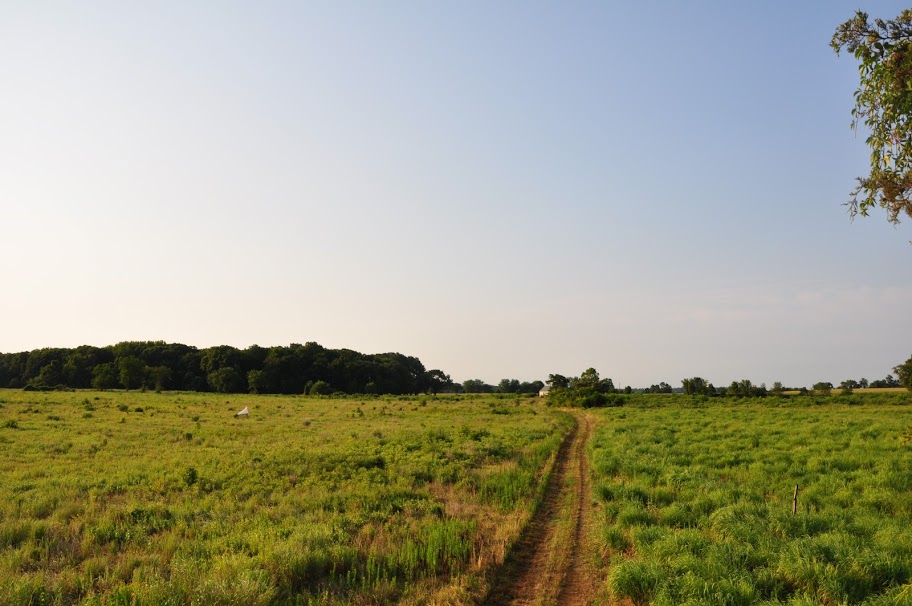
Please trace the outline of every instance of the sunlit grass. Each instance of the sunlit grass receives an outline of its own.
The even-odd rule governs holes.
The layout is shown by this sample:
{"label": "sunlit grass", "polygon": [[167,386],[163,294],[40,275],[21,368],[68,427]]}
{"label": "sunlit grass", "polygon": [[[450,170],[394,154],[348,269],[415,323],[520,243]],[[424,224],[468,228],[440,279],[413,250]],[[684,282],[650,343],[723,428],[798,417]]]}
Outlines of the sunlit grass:
{"label": "sunlit grass", "polygon": [[[673,405],[654,406],[645,397],[624,408],[601,411],[600,428],[592,442],[593,496],[599,503],[601,553],[608,586],[614,597],[642,604],[909,604],[912,569],[912,447],[900,441],[912,421],[909,395],[841,397],[786,400],[708,402],[682,397]],[[799,484],[798,514],[791,514],[794,485]]]}
{"label": "sunlit grass", "polygon": [[[0,502],[0,604],[192,604],[377,603],[388,601],[465,601],[481,589],[490,567],[501,559],[537,501],[542,472],[569,424],[568,418],[530,398],[391,398],[339,399],[201,394],[76,393],[0,391],[0,483],[6,496]],[[251,417],[237,420],[232,414],[248,405]]]}

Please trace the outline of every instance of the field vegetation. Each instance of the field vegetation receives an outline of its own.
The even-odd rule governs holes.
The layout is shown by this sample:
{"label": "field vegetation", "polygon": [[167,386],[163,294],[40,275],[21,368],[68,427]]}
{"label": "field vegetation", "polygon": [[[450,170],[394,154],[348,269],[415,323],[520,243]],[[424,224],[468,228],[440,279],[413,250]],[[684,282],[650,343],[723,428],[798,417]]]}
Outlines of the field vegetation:
{"label": "field vegetation", "polygon": [[[5,456],[0,465],[0,604],[472,604],[491,597],[500,568],[542,500],[549,473],[561,478],[554,454],[574,423],[572,415],[522,395],[321,397],[119,392],[33,392],[0,390],[0,440]],[[581,416],[596,427],[588,446],[587,492],[592,511],[574,519],[566,506],[543,523],[574,543],[557,550],[565,556],[584,546],[582,561],[596,583],[591,595],[619,603],[729,605],[753,604],[912,605],[912,395],[887,391],[741,398],[702,395],[606,393],[595,375],[581,386],[558,394],[572,405],[587,406],[593,393],[608,399]],[[569,501],[578,486],[568,474],[548,503]],[[584,568],[571,557],[568,580]],[[233,413],[247,406],[251,417],[236,419]],[[537,588],[552,597],[562,590]]]}
{"label": "field vegetation", "polygon": [[[515,396],[312,398],[297,396],[228,396],[210,393],[30,392],[0,390],[0,487],[0,604],[285,604],[468,603],[484,593],[492,568],[501,562],[537,503],[557,447],[573,420],[568,414],[543,406],[537,399]],[[244,405],[250,408],[249,419],[233,417]]]}
{"label": "field vegetation", "polygon": [[[612,598],[640,604],[746,605],[751,604],[856,604],[883,605],[912,604],[912,401],[908,393],[752,399],[708,398],[681,396],[632,396],[622,406],[598,411],[599,426],[590,445],[600,564]],[[797,511],[793,514],[794,486],[799,485]]]}

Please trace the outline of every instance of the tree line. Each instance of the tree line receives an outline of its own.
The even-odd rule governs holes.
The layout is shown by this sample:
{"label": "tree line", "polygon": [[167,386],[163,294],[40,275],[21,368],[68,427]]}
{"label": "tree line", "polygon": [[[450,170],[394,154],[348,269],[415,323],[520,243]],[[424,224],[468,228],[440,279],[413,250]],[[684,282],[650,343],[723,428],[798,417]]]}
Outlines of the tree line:
{"label": "tree line", "polygon": [[139,341],[100,347],[85,345],[74,348],[45,348],[15,353],[0,353],[0,387],[43,390],[69,388],[170,390],[235,393],[326,395],[339,392],[351,394],[475,393],[530,394],[539,392],[545,384],[541,381],[522,381],[504,378],[495,386],[476,378],[456,383],[440,369],[427,370],[418,358],[397,353],[364,354],[348,349],[329,349],[313,342],[272,347],[252,346],[242,349],[224,345],[201,349],[188,345],[158,341]]}
{"label": "tree line", "polygon": [[372,394],[405,394],[453,390],[455,385],[448,375],[437,369],[427,370],[418,358],[397,353],[364,354],[348,349],[329,349],[313,342],[272,347],[252,346],[242,349],[224,345],[200,349],[188,345],[158,341],[123,342],[107,347],[46,348],[16,353],[0,354],[0,387],[36,389],[71,388],[177,390],[235,393],[314,394],[319,395],[337,392]]}
{"label": "tree line", "polygon": [[[293,394],[324,395],[339,392],[353,394],[476,393],[537,394],[544,386],[543,382],[502,379],[496,387],[476,378],[458,384],[440,369],[427,370],[418,358],[397,353],[364,354],[348,349],[329,349],[313,342],[265,348],[255,345],[242,349],[224,345],[201,349],[188,345],[158,341],[120,342],[108,347],[44,348],[25,352],[0,354],[0,387],[35,389],[75,388],[205,391],[230,393]],[[717,388],[703,378],[695,377],[682,380],[682,388],[674,388],[664,381],[641,390],[617,389],[610,378],[600,378],[595,368],[589,368],[578,377],[550,374],[547,383],[552,389],[552,400],[574,405],[599,406],[614,402],[613,394],[682,392],[689,395],[755,397],[780,394],[787,389],[778,381],[768,390],[765,384],[755,385],[749,380],[735,381],[729,386]],[[912,356],[883,380],[846,380],[839,385],[844,391],[867,387],[906,387],[912,390],[912,361]],[[828,382],[817,382],[813,390],[827,392],[834,387]]]}
{"label": "tree line", "polygon": [[[550,388],[548,396],[549,404],[562,406],[585,407],[618,406],[624,403],[626,395],[636,392],[651,394],[678,393],[694,396],[748,398],[763,398],[769,396],[783,396],[785,391],[796,391],[800,394],[810,393],[806,387],[788,388],[777,380],[769,390],[763,382],[759,386],[747,379],[732,382],[728,387],[718,387],[701,377],[686,378],[681,381],[682,387],[676,389],[664,381],[644,389],[635,390],[628,386],[621,390],[616,388],[611,378],[601,378],[595,368],[588,368],[577,377],[568,377],[558,374],[550,374],[547,383]],[[889,373],[884,380],[869,381],[863,378],[857,381],[849,379],[840,383],[841,393],[850,394],[854,388],[905,387],[912,392],[912,356],[892,369],[896,377]],[[812,388],[816,393],[829,394],[833,388],[832,382],[816,382]]]}
{"label": "tree line", "polygon": [[510,393],[521,394],[529,394],[538,393],[545,385],[543,382],[538,380],[530,382],[504,378],[496,386],[486,383],[479,379],[472,379],[464,381],[461,385],[461,389],[453,389],[457,392],[482,394],[489,393],[499,393],[506,394]]}
{"label": "tree line", "polygon": [[628,386],[621,390],[616,388],[611,378],[601,378],[595,368],[588,368],[577,377],[568,377],[558,374],[550,374],[547,382],[550,387],[548,398],[549,404],[554,405],[587,408],[620,405],[624,399],[615,395],[622,392],[626,394],[632,393],[632,388]]}

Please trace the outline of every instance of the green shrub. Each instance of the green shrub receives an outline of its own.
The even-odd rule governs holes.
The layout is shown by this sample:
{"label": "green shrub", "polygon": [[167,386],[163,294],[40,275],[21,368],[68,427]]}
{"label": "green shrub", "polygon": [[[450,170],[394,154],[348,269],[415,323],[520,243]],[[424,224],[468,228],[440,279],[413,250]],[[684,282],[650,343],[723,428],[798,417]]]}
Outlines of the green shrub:
{"label": "green shrub", "polygon": [[307,393],[310,395],[329,395],[333,393],[333,389],[326,381],[318,380],[312,384]]}

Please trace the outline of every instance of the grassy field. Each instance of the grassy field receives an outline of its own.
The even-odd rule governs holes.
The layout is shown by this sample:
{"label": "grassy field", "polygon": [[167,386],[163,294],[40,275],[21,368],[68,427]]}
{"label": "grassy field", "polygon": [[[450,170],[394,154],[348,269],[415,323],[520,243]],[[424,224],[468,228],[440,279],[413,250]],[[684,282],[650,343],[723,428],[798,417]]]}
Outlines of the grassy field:
{"label": "grassy field", "polygon": [[[483,593],[491,567],[501,561],[540,496],[540,486],[561,437],[572,422],[568,415],[545,408],[538,399],[509,397],[332,399],[178,393],[48,392],[0,391],[0,604],[282,604],[467,603]],[[251,409],[248,420],[232,417],[244,405]]]}
{"label": "grassy field", "polygon": [[[710,402],[684,396],[662,400],[634,397],[623,407],[598,411],[599,429],[590,444],[594,500],[598,506],[599,559],[613,598],[640,604],[746,605],[751,604],[862,604],[892,606],[912,603],[912,446],[902,439],[912,437],[912,403],[908,394],[866,395]],[[792,514],[793,490],[799,484],[798,513]]]}
{"label": "grassy field", "polygon": [[[540,399],[490,396],[339,399],[186,393],[30,392],[6,390],[0,398],[0,604],[468,604],[477,602],[538,502],[558,444],[573,422],[569,414],[545,407]],[[623,406],[590,412],[597,425],[589,447],[598,582],[617,603],[674,605],[821,604],[912,605],[912,401],[908,393],[729,400],[670,395],[636,395],[618,400]],[[799,484],[798,513],[791,514],[794,485]],[[232,415],[246,405],[251,417],[239,420]]]}
{"label": "grassy field", "polygon": [[[884,387],[880,388],[856,388],[852,390],[855,395],[866,395],[890,393],[894,393],[903,394],[908,393],[908,389],[904,387]],[[787,390],[782,392],[785,395],[799,395],[800,391],[798,390]],[[832,394],[837,394],[842,390],[838,387],[834,387],[832,390]]]}

